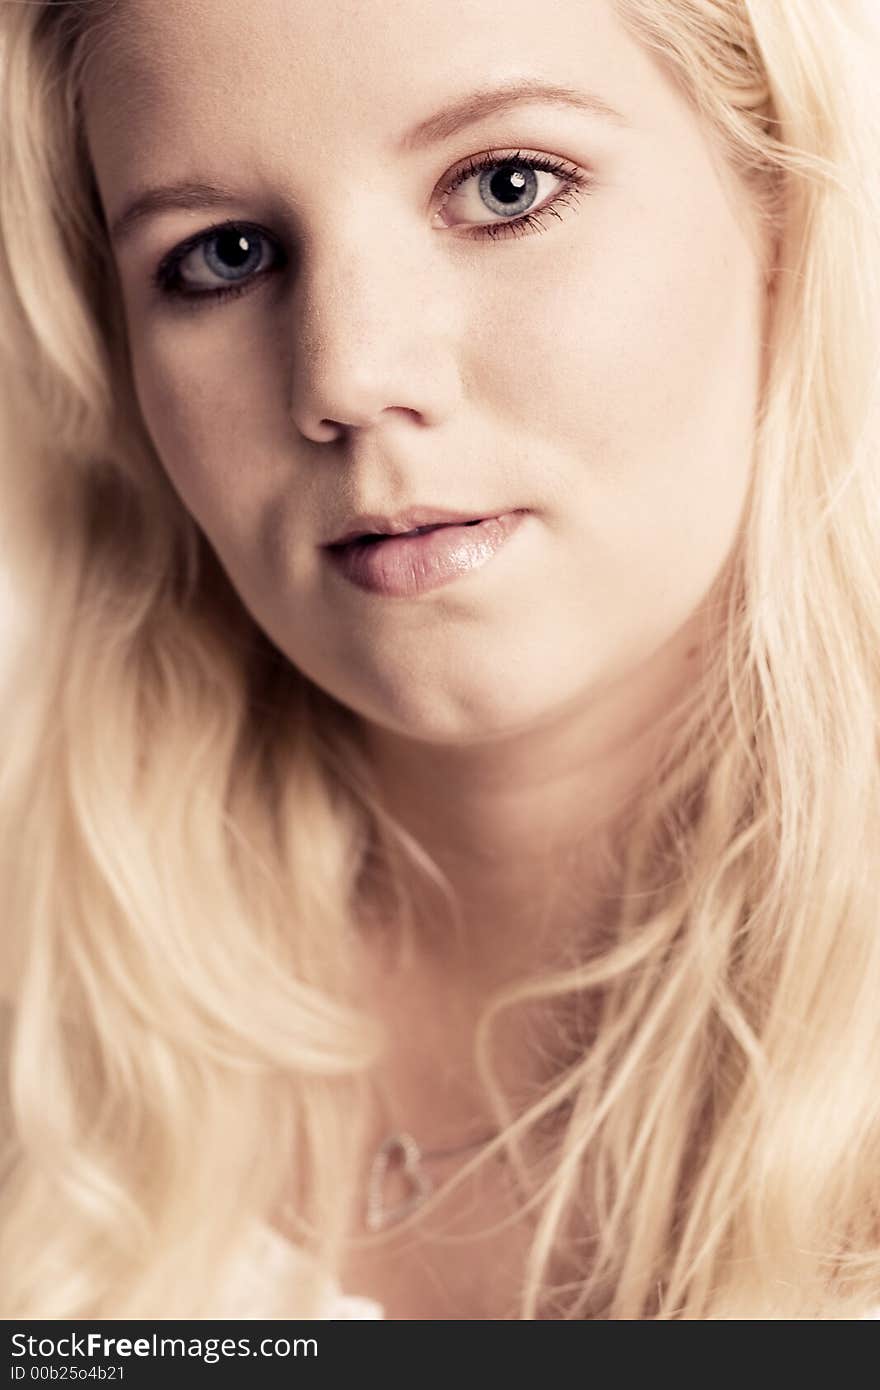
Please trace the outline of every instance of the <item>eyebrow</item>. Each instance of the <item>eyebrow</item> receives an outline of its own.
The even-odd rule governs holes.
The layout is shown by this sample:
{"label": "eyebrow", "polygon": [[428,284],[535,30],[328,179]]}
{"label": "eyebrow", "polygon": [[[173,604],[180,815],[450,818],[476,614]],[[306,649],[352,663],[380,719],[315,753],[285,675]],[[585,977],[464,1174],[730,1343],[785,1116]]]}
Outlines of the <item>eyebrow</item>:
{"label": "eyebrow", "polygon": [[144,189],[132,198],[111,225],[110,232],[112,240],[118,244],[132,232],[136,224],[159,212],[176,209],[207,210],[232,203],[240,196],[231,189],[218,185],[193,181],[183,181]]}
{"label": "eyebrow", "polygon": [[447,138],[466,127],[490,116],[498,114],[521,102],[572,107],[623,127],[629,124],[622,114],[597,95],[534,78],[522,78],[474,92],[421,122],[404,136],[397,145],[400,152],[413,151]]}
{"label": "eyebrow", "polygon": [[[430,116],[408,131],[396,144],[398,153],[413,152],[447,139],[458,132],[491,116],[500,114],[521,103],[552,105],[569,107],[622,127],[629,125],[622,114],[597,95],[534,78],[524,78],[507,82],[499,86],[477,90]],[[116,244],[122,242],[139,222],[154,214],[172,209],[207,210],[232,203],[240,196],[233,189],[214,184],[195,181],[182,181],[141,190],[125,206],[110,228],[110,236]]]}

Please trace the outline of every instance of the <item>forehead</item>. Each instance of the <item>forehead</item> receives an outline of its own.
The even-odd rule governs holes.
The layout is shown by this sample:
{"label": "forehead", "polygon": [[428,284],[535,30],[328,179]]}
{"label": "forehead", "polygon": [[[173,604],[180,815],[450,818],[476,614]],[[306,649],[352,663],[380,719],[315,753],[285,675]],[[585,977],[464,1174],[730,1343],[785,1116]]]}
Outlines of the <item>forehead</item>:
{"label": "forehead", "polygon": [[128,0],[114,7],[88,71],[84,97],[90,141],[109,160],[115,151],[122,163],[147,139],[156,154],[197,138],[202,152],[221,141],[233,155],[240,138],[253,150],[255,138],[318,155],[342,139],[391,146],[413,122],[464,92],[524,76],[599,93],[612,104],[636,98],[655,75],[650,60],[621,28],[610,0],[334,0]]}

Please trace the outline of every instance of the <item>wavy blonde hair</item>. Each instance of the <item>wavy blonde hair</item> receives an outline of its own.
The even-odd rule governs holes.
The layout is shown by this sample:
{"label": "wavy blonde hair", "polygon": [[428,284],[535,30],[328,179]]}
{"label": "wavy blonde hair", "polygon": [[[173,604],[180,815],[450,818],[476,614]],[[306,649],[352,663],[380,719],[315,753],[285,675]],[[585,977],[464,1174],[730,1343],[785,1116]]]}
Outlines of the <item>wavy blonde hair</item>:
{"label": "wavy blonde hair", "polygon": [[[0,90],[0,480],[4,560],[28,623],[8,668],[0,704],[0,900],[2,907],[0,1307],[5,1318],[212,1317],[223,1271],[250,1227],[291,1191],[303,1242],[320,1270],[334,1270],[366,1079],[383,1045],[382,1023],[363,1013],[348,965],[363,872],[402,853],[431,877],[428,858],[381,809],[352,714],[300,675],[254,624],[171,487],[138,417],[114,272],[81,122],[81,87],[113,0],[3,2]],[[673,77],[757,202],[777,244],[752,483],[740,533],[714,597],[725,623],[698,692],[690,692],[617,850],[614,912],[577,961],[490,1000],[480,1033],[479,1064],[508,1152],[527,1179],[534,1229],[518,1314],[524,1318],[848,1318],[880,1302],[880,766],[880,132],[875,101],[880,37],[857,0],[615,0],[622,20]],[[593,1024],[525,1114],[514,1115],[492,1068],[491,1035],[500,1014],[537,1000]],[[551,1110],[566,1117],[543,1166],[527,1173],[522,1142]],[[283,1291],[285,1316],[314,1315],[316,1280]]]}

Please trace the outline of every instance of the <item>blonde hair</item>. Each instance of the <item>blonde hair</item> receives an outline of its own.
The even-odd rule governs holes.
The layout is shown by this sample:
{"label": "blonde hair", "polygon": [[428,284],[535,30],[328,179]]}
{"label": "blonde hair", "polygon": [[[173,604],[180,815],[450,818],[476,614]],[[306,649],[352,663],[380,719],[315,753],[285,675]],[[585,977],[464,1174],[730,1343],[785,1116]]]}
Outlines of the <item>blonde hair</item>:
{"label": "blonde hair", "polygon": [[[365,1083],[384,1042],[380,1023],[362,1013],[347,961],[366,867],[405,854],[428,876],[431,862],[382,810],[352,715],[288,664],[251,619],[172,489],[138,420],[112,263],[82,128],[79,91],[111,2],[0,5],[0,431],[5,564],[29,619],[0,699],[0,900],[3,904],[0,1303],[5,1318],[212,1317],[223,1271],[254,1218],[265,1218],[293,1183],[302,1238],[318,1269],[333,1270],[344,1233],[343,1202]],[[880,563],[880,127],[873,102],[880,37],[854,0],[615,0],[623,22],[672,75],[756,200],[777,245],[751,491],[739,537],[713,599],[725,623],[699,690],[682,703],[662,757],[629,813],[609,927],[590,935],[583,958],[490,1003],[481,1034],[481,1070],[509,1153],[528,1181],[535,1228],[519,1308],[522,1318],[847,1318],[880,1302],[880,923],[872,871],[880,864]],[[502,1012],[540,999],[597,1022],[527,1113],[514,1119],[491,1065],[491,1030]],[[546,1166],[528,1175],[521,1141],[560,1105],[566,1119]],[[286,1293],[285,1316],[314,1316],[316,1283],[308,1278]]]}

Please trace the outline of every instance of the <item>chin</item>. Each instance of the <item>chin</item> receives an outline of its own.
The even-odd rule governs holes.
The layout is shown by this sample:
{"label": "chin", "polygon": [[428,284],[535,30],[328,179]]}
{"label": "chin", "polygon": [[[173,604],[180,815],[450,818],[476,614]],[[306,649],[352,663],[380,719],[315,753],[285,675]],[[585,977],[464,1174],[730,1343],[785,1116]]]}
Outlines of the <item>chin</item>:
{"label": "chin", "polygon": [[499,681],[493,689],[479,691],[456,689],[439,693],[435,690],[398,692],[396,697],[379,702],[365,701],[356,711],[371,723],[403,737],[421,742],[451,747],[487,744],[527,732],[552,718],[557,702],[539,698],[537,693],[530,699],[527,692]]}

